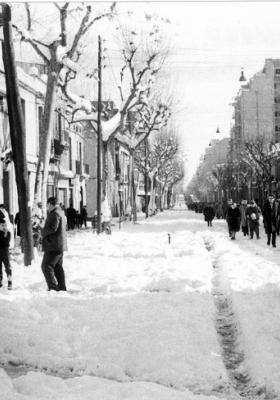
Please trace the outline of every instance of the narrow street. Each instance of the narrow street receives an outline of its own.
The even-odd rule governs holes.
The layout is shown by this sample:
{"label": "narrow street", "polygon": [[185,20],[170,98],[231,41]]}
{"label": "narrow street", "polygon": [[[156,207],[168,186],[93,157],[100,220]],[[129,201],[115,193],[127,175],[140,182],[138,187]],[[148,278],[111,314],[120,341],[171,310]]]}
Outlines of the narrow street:
{"label": "narrow street", "polygon": [[69,249],[64,262],[68,287],[68,293],[47,292],[40,268],[40,257],[32,267],[23,267],[19,255],[13,256],[15,290],[11,292],[4,288],[0,289],[1,325],[0,381],[10,399],[74,399],[200,399],[280,399],[280,363],[278,355],[280,350],[279,294],[280,270],[276,262],[280,249],[267,248],[263,231],[259,241],[246,239],[239,233],[234,244],[228,237],[225,220],[214,220],[212,228],[207,228],[202,215],[186,210],[176,209],[161,213],[154,217],[134,224],[126,221],[121,229],[115,224],[112,235],[96,235],[89,229],[69,233]]}

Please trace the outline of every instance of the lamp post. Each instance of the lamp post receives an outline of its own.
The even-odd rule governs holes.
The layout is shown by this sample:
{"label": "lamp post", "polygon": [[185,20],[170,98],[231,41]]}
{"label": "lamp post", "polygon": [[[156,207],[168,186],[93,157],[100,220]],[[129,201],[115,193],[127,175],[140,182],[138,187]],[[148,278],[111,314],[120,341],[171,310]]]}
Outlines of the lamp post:
{"label": "lamp post", "polygon": [[98,36],[98,108],[97,133],[98,131],[97,140],[97,233],[100,234],[102,229],[101,228],[101,198],[102,194],[101,169],[101,161],[102,139],[101,114],[102,100],[102,75],[101,62],[102,58],[101,49],[101,38],[102,37]]}

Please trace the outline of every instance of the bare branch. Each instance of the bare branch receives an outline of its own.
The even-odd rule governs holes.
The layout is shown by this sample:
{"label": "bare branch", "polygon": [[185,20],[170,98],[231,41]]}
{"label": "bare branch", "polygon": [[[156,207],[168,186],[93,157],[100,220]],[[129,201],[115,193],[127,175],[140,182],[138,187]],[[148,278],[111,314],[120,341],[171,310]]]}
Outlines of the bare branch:
{"label": "bare branch", "polygon": [[30,7],[29,3],[25,3],[25,7],[27,15],[27,30],[29,31],[31,28],[31,16]]}
{"label": "bare branch", "polygon": [[67,9],[69,5],[69,3],[65,3],[65,4],[60,10],[60,15],[61,33],[61,44],[62,46],[66,46],[67,44],[67,40],[66,25],[67,13]]}
{"label": "bare branch", "polygon": [[111,11],[102,14],[94,18],[89,22],[85,28],[84,27],[83,34],[84,34],[90,29],[93,24],[102,19],[106,17],[111,17],[112,15],[112,11],[110,10]]}
{"label": "bare branch", "polygon": [[61,11],[61,9],[57,2],[54,2],[55,7],[60,11]]}
{"label": "bare branch", "polygon": [[81,22],[78,30],[75,35],[71,48],[68,53],[68,55],[71,59],[72,58],[77,48],[79,41],[83,34],[89,20],[91,13],[91,7],[89,4],[86,9],[86,12]]}
{"label": "bare branch", "polygon": [[[14,24],[13,23],[13,28],[16,29],[17,32],[25,42],[29,43],[37,53],[43,60],[47,65],[49,64],[49,60],[46,56],[40,49],[33,39],[29,38],[26,38],[24,34],[21,29],[20,29]],[[50,47],[48,46],[47,46],[48,48]]]}

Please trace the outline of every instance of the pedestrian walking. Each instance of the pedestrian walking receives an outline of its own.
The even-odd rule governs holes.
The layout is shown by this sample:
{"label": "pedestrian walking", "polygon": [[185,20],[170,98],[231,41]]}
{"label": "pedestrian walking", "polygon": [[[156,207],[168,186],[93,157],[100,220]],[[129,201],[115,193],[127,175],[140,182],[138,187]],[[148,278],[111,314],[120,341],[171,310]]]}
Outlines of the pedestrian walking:
{"label": "pedestrian walking", "polygon": [[84,205],[81,210],[81,223],[82,227],[84,225],[86,229],[87,225],[87,218],[88,216],[87,207],[88,206]]}
{"label": "pedestrian walking", "polygon": [[236,203],[232,203],[228,210],[227,218],[230,235],[231,240],[235,240],[236,238],[236,231],[237,233],[240,229],[240,211]]}
{"label": "pedestrian walking", "polygon": [[231,237],[231,233],[229,225],[228,216],[229,210],[231,207],[233,203],[232,199],[230,199],[227,201],[227,205],[224,204],[225,216],[226,221],[228,226],[228,229],[229,237]]}
{"label": "pedestrian walking", "polygon": [[15,233],[17,240],[17,241],[16,245],[20,245],[22,252],[23,250],[21,237],[20,224],[20,219],[19,212],[17,212],[15,216],[15,220],[14,221],[16,229],[15,228]]}
{"label": "pedestrian walking", "polygon": [[263,220],[265,231],[267,235],[267,246],[268,244],[269,246],[271,242],[273,247],[276,247],[276,234],[277,220],[279,211],[278,208],[278,204],[275,199],[275,195],[269,194],[267,199],[264,203],[263,210]]}
{"label": "pedestrian walking", "polygon": [[241,227],[244,237],[245,236],[249,235],[248,223],[247,206],[247,200],[242,200],[241,203],[239,210],[240,209]]}
{"label": "pedestrian walking", "polygon": [[247,212],[246,212],[248,220],[250,233],[250,239],[253,239],[255,232],[255,234],[258,240],[259,238],[259,209],[257,205],[254,200],[251,200],[247,208]]}
{"label": "pedestrian walking", "polygon": [[70,204],[69,208],[67,210],[67,225],[68,229],[73,229],[75,228],[76,216],[76,210],[74,209],[72,204]]}
{"label": "pedestrian walking", "polygon": [[3,282],[2,263],[4,264],[5,270],[7,277],[8,285],[8,289],[11,290],[12,288],[12,271],[10,263],[9,249],[11,234],[9,230],[8,229],[6,221],[2,218],[0,220],[0,287],[4,286],[3,285]]}
{"label": "pedestrian walking", "polygon": [[211,204],[209,204],[205,206],[203,212],[204,216],[204,219],[207,223],[208,227],[212,227],[212,223],[213,219],[214,219],[215,213],[214,209]]}
{"label": "pedestrian walking", "polygon": [[65,276],[63,265],[63,254],[66,249],[67,251],[66,230],[66,220],[64,212],[59,206],[55,197],[50,197],[47,202],[47,207],[48,213],[42,233],[42,240],[44,254],[41,267],[49,290],[66,291]]}

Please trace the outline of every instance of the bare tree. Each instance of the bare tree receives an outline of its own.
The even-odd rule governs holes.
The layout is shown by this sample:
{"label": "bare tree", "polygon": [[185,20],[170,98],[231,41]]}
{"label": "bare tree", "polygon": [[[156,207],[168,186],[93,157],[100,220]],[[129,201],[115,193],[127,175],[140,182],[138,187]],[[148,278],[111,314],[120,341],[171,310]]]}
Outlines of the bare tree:
{"label": "bare tree", "polygon": [[[82,39],[96,22],[105,17],[111,17],[115,10],[114,2],[108,11],[96,16],[92,16],[92,6],[82,4],[78,7],[67,2],[63,4],[59,3],[53,3],[59,18],[59,32],[57,36],[45,41],[37,39],[33,33],[32,6],[27,3],[24,5],[26,13],[26,28],[19,24],[13,25],[21,40],[29,44],[46,65],[48,71],[42,129],[40,133],[39,159],[37,167],[34,199],[42,201],[44,214],[46,211],[46,205],[47,185],[49,169],[49,163],[51,151],[51,143],[55,111],[59,86],[65,87],[70,80],[75,78],[77,71],[77,63],[82,53]],[[69,16],[76,13],[79,20],[76,26],[76,30],[70,34],[67,24]],[[84,107],[88,109],[88,103],[84,103]]]}
{"label": "bare tree", "polygon": [[179,144],[176,136],[171,136],[168,133],[162,134],[162,132],[158,132],[148,154],[147,154],[149,162],[147,164],[144,155],[143,150],[139,149],[135,154],[135,163],[138,169],[144,174],[148,174],[150,181],[150,191],[151,195],[149,208],[152,213],[155,207],[155,195],[156,189],[155,184],[157,178],[160,183],[160,191],[159,189],[160,196],[162,196],[168,184],[172,185],[177,182],[171,182],[175,172],[175,160],[177,160],[179,165],[178,157]]}

